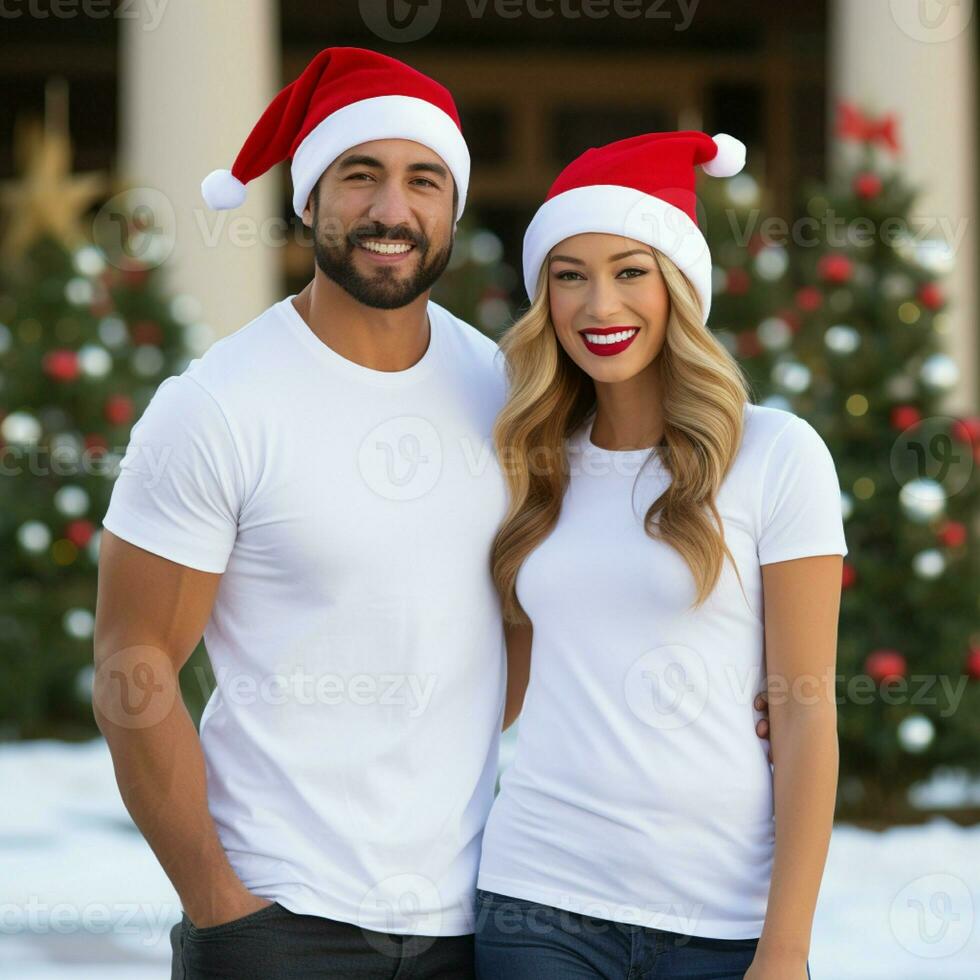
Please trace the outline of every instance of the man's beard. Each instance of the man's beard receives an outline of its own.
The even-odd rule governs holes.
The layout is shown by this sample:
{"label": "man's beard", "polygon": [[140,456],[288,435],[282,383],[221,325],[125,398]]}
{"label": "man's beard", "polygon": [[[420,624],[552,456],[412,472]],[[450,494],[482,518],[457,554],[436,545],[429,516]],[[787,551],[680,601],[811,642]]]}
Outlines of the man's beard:
{"label": "man's beard", "polygon": [[[453,247],[454,233],[446,247],[433,252],[430,258],[431,244],[427,237],[404,226],[388,226],[375,223],[358,227],[336,244],[328,245],[314,233],[314,252],[317,265],[324,274],[361,304],[378,309],[396,309],[406,306],[433,286],[448,265]],[[368,240],[394,240],[414,243],[418,257],[414,274],[405,279],[399,278],[394,268],[380,267],[373,275],[365,276],[355,268],[354,254],[359,242]]]}

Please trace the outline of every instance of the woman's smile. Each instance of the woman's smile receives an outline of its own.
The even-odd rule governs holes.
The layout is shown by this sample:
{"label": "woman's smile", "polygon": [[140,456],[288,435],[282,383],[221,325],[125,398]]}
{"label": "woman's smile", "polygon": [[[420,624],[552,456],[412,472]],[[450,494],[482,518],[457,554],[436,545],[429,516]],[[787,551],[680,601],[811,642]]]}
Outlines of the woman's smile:
{"label": "woman's smile", "polygon": [[587,328],[578,332],[589,352],[602,356],[608,356],[620,353],[628,348],[639,332],[639,327],[618,325],[609,327],[597,328]]}

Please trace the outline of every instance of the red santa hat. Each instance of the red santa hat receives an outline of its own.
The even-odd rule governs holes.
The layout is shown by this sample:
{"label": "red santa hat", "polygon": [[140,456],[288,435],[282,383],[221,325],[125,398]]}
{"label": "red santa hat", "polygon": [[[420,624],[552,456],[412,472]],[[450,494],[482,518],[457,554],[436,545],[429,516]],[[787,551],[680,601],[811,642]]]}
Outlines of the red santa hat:
{"label": "red santa hat", "polygon": [[695,167],[699,165],[707,174],[721,178],[737,174],[745,164],[745,145],[728,134],[709,135],[698,131],[678,131],[640,135],[587,150],[560,173],[526,231],[523,249],[524,280],[529,297],[534,298],[540,269],[552,247],[570,236],[590,232],[610,233],[644,242],[670,257],[691,282],[701,299],[703,319],[706,323],[711,303],[711,260],[708,246],[696,222]]}
{"label": "red santa hat", "polygon": [[213,209],[238,208],[245,200],[245,184],[285,159],[291,159],[294,212],[301,217],[312,188],[329,165],[346,150],[363,142],[391,138],[412,140],[430,148],[443,159],[458,187],[457,221],[464,208],[471,163],[454,101],[447,88],[398,60],[369,50],[350,47],[331,47],[318,53],[299,77],[275,96],[242,146],[231,170],[217,170],[208,175],[200,185],[205,202]]}

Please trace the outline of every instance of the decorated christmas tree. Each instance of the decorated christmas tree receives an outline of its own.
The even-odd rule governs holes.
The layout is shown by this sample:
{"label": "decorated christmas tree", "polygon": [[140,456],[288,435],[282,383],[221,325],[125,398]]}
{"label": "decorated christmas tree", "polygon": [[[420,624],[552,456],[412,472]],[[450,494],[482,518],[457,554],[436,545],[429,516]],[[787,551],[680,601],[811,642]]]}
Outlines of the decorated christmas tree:
{"label": "decorated christmas tree", "polygon": [[744,171],[729,179],[706,178],[698,185],[699,217],[712,254],[712,307],[709,320],[711,331],[740,362],[751,383],[754,400],[764,402],[773,393],[772,369],[794,340],[794,329],[799,323],[793,303],[786,225],[768,210],[767,194],[752,172]]}
{"label": "decorated christmas tree", "polygon": [[853,106],[842,105],[837,127],[845,168],[830,185],[807,188],[808,212],[820,229],[813,246],[792,249],[798,280],[793,345],[773,366],[774,400],[810,421],[829,445],[840,477],[849,554],[845,557],[839,638],[838,695],[841,756],[841,812],[896,817],[906,811],[909,787],[944,766],[980,771],[980,547],[977,524],[980,417],[950,413],[942,405],[958,381],[958,365],[945,349],[949,315],[941,275],[952,259],[937,243],[920,244],[909,220],[918,192],[902,175],[895,119],[869,119]]}
{"label": "decorated christmas tree", "polygon": [[[21,177],[4,191],[3,260],[0,282],[0,539],[3,587],[0,597],[0,706],[3,738],[94,734],[90,697],[100,524],[131,428],[161,381],[187,365],[186,326],[195,316],[189,300],[168,301],[161,292],[158,269],[130,254],[111,254],[91,243],[86,213],[104,197],[105,181],[95,175],[72,176],[66,130],[49,121],[23,132],[19,141]],[[130,244],[143,234],[139,216],[113,208],[116,219],[123,218]]]}

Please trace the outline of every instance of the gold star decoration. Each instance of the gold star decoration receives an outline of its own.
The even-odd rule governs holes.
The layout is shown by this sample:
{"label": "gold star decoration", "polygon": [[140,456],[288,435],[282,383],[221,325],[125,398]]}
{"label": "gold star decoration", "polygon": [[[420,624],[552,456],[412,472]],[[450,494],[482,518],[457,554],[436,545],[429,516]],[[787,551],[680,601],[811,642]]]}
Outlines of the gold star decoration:
{"label": "gold star decoration", "polygon": [[63,84],[52,83],[46,93],[45,121],[42,125],[38,120],[19,121],[15,137],[15,157],[20,178],[0,184],[0,207],[5,217],[0,251],[6,259],[22,256],[29,246],[47,234],[71,249],[89,240],[83,231],[82,219],[91,206],[105,191],[108,182],[102,174],[71,174],[71,147],[67,123],[67,98]]}

